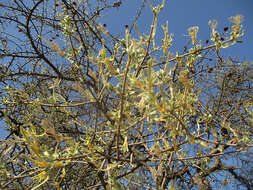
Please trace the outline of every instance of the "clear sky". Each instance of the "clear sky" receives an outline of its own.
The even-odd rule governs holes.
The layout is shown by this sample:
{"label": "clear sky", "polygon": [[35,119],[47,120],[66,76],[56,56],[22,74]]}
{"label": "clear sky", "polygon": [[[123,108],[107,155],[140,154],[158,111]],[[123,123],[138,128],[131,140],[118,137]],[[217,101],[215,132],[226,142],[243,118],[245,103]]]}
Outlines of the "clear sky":
{"label": "clear sky", "polygon": [[[199,39],[205,41],[210,36],[210,29],[207,22],[212,19],[215,19],[219,21],[218,29],[222,30],[224,26],[228,26],[230,24],[228,17],[240,14],[244,16],[244,22],[242,23],[246,31],[246,35],[243,39],[243,44],[239,44],[222,51],[224,55],[238,56],[242,59],[245,59],[249,61],[253,61],[253,10],[253,0],[165,0],[165,9],[159,14],[158,31],[158,36],[163,37],[161,26],[166,24],[166,21],[168,21],[169,32],[174,34],[174,52],[177,50],[182,50],[188,39],[187,34],[187,29],[191,26],[199,26]],[[131,24],[141,5],[144,0],[124,0],[123,4],[119,8],[111,9],[105,12],[102,22],[107,24],[107,28],[112,34],[124,36],[125,26],[127,24]],[[140,32],[148,34],[152,20],[151,10],[147,4],[140,18],[137,23]],[[7,135],[3,131],[3,122],[0,122],[0,138]],[[153,5],[158,4],[162,1],[159,0],[151,0]],[[114,2],[116,1],[110,0]]]}
{"label": "clear sky", "polygon": [[[162,31],[161,25],[166,25],[166,21],[168,21],[169,32],[174,34],[174,48],[171,50],[182,50],[188,39],[187,34],[187,29],[192,26],[199,26],[199,38],[204,42],[210,35],[210,29],[207,22],[212,19],[216,19],[219,23],[218,28],[221,32],[224,27],[230,25],[228,18],[237,14],[240,14],[244,16],[244,22],[242,23],[246,31],[246,35],[243,39],[243,44],[239,44],[231,48],[231,47],[222,52],[227,55],[239,56],[248,60],[251,61],[253,60],[253,17],[253,0],[165,0],[165,7],[158,17],[158,31]],[[105,16],[103,20],[107,25],[108,30],[114,34],[124,34],[125,24],[131,24],[143,0],[125,0],[120,8],[108,11],[103,15]],[[137,23],[140,32],[148,34],[152,20],[151,10],[147,4],[142,15]],[[152,5],[157,5],[162,1],[158,0],[151,0]],[[164,33],[158,33],[162,38]]]}

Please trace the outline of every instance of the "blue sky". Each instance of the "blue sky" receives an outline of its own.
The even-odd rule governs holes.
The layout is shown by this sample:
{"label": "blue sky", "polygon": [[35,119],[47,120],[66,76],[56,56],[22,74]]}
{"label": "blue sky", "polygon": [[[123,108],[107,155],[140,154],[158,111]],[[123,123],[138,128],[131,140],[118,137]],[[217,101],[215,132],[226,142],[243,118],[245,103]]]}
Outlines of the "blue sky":
{"label": "blue sky", "polygon": [[[244,22],[242,23],[246,31],[246,35],[243,39],[244,43],[229,48],[223,51],[225,55],[238,56],[249,61],[253,60],[253,54],[251,50],[253,47],[253,10],[253,0],[214,0],[210,1],[204,0],[165,0],[165,7],[159,16],[158,21],[158,36],[164,37],[163,36],[161,25],[166,25],[166,21],[168,21],[169,32],[174,34],[174,46],[171,51],[182,50],[188,39],[187,34],[187,29],[192,26],[199,26],[199,39],[204,41],[209,38],[211,30],[208,25],[208,21],[215,18],[219,23],[218,28],[221,32],[224,26],[229,26],[230,23],[228,19],[231,16],[235,16],[236,14],[240,14],[244,16]],[[107,12],[104,15],[103,22],[107,23],[107,29],[112,33],[116,35],[120,34],[124,34],[125,24],[131,24],[143,0],[125,0],[121,7]],[[148,34],[152,20],[151,8],[147,5],[137,23],[140,32]],[[158,0],[151,0],[153,5],[157,5],[162,1]]]}

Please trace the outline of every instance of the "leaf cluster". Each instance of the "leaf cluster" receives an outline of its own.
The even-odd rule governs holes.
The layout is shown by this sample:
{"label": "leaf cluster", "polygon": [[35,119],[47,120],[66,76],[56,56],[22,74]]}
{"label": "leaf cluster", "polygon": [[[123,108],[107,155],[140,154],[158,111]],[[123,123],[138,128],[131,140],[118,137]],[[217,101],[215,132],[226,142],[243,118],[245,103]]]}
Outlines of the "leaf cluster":
{"label": "leaf cluster", "polygon": [[[231,17],[232,25],[222,33],[217,31],[218,21],[210,21],[210,43],[203,44],[198,38],[199,29],[196,25],[188,29],[190,43],[184,47],[185,51],[173,53],[170,49],[173,45],[173,34],[168,33],[168,22],[162,27],[164,36],[160,44],[156,39],[158,29],[157,22],[159,13],[164,7],[165,1],[156,7],[147,1],[154,16],[148,34],[140,34],[137,23],[132,23],[137,35],[127,28],[122,38],[115,37],[101,24],[97,22],[103,12],[115,8],[120,9],[121,2],[99,1],[91,4],[87,1],[46,1],[40,0],[29,4],[29,8],[19,0],[0,4],[0,10],[7,9],[0,14],[1,31],[0,38],[6,40],[0,45],[1,77],[1,88],[0,109],[1,119],[9,133],[5,140],[1,140],[0,165],[0,187],[12,189],[85,189],[101,188],[108,189],[165,189],[188,188],[211,189],[213,180],[222,172],[239,179],[235,171],[241,165],[232,165],[233,161],[251,151],[252,143],[252,63],[242,62],[230,57],[226,58],[221,56],[221,50],[237,43],[244,34],[241,15]],[[223,187],[233,182],[226,177],[214,181]],[[15,35],[9,33],[8,23],[16,27]]]}

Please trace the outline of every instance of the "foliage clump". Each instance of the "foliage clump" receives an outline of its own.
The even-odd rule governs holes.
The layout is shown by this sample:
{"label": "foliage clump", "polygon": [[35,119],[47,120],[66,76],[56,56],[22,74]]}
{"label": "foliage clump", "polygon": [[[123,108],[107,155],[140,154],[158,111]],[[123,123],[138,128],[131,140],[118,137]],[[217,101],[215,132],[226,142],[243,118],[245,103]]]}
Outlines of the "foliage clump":
{"label": "foliage clump", "polygon": [[[26,6],[15,1],[0,5],[0,9],[7,9],[0,17],[2,29],[0,36],[2,40],[0,57],[1,65],[1,100],[0,114],[6,128],[10,133],[5,140],[1,140],[0,177],[0,187],[12,189],[53,189],[90,189],[102,187],[106,189],[160,189],[191,188],[210,189],[214,183],[223,186],[232,183],[232,176],[241,182],[236,172],[240,164],[231,166],[232,162],[249,152],[252,145],[252,63],[238,61],[230,57],[224,59],[220,54],[223,48],[227,48],[237,43],[244,34],[241,23],[243,18],[240,14],[230,18],[232,23],[230,27],[225,27],[223,32],[218,32],[218,22],[214,20],[209,22],[211,34],[205,45],[197,38],[199,29],[196,25],[188,29],[190,45],[184,47],[185,51],[173,53],[169,50],[173,45],[173,35],[168,33],[168,23],[162,27],[164,34],[161,44],[156,41],[158,13],[163,9],[165,1],[155,7],[148,1],[153,14],[153,19],[149,33],[144,35],[139,32],[137,24],[132,24],[137,34],[134,38],[131,30],[126,29],[124,38],[116,38],[101,24],[96,23],[101,13],[109,8],[120,8],[121,2],[111,5],[107,2],[98,2],[95,12],[88,2],[62,0],[58,2],[41,0],[30,4],[29,12]],[[7,22],[17,25],[18,37],[8,34]],[[225,174],[223,178],[216,178],[220,173]],[[244,181],[244,185],[248,186],[251,184]],[[54,12],[48,11],[53,7]]]}

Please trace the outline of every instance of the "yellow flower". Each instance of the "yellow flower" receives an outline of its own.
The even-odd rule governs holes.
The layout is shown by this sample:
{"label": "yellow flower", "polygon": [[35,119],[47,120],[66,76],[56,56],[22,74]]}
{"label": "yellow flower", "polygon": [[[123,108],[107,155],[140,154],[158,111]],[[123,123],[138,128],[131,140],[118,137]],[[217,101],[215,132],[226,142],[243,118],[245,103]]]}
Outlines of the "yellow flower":
{"label": "yellow flower", "polygon": [[217,26],[218,24],[218,21],[216,20],[210,20],[208,23],[208,24],[213,31]]}
{"label": "yellow flower", "polygon": [[196,26],[192,26],[194,27],[190,27],[188,30],[189,35],[190,35],[192,40],[192,44],[195,45],[196,40],[198,31],[200,29]]}

